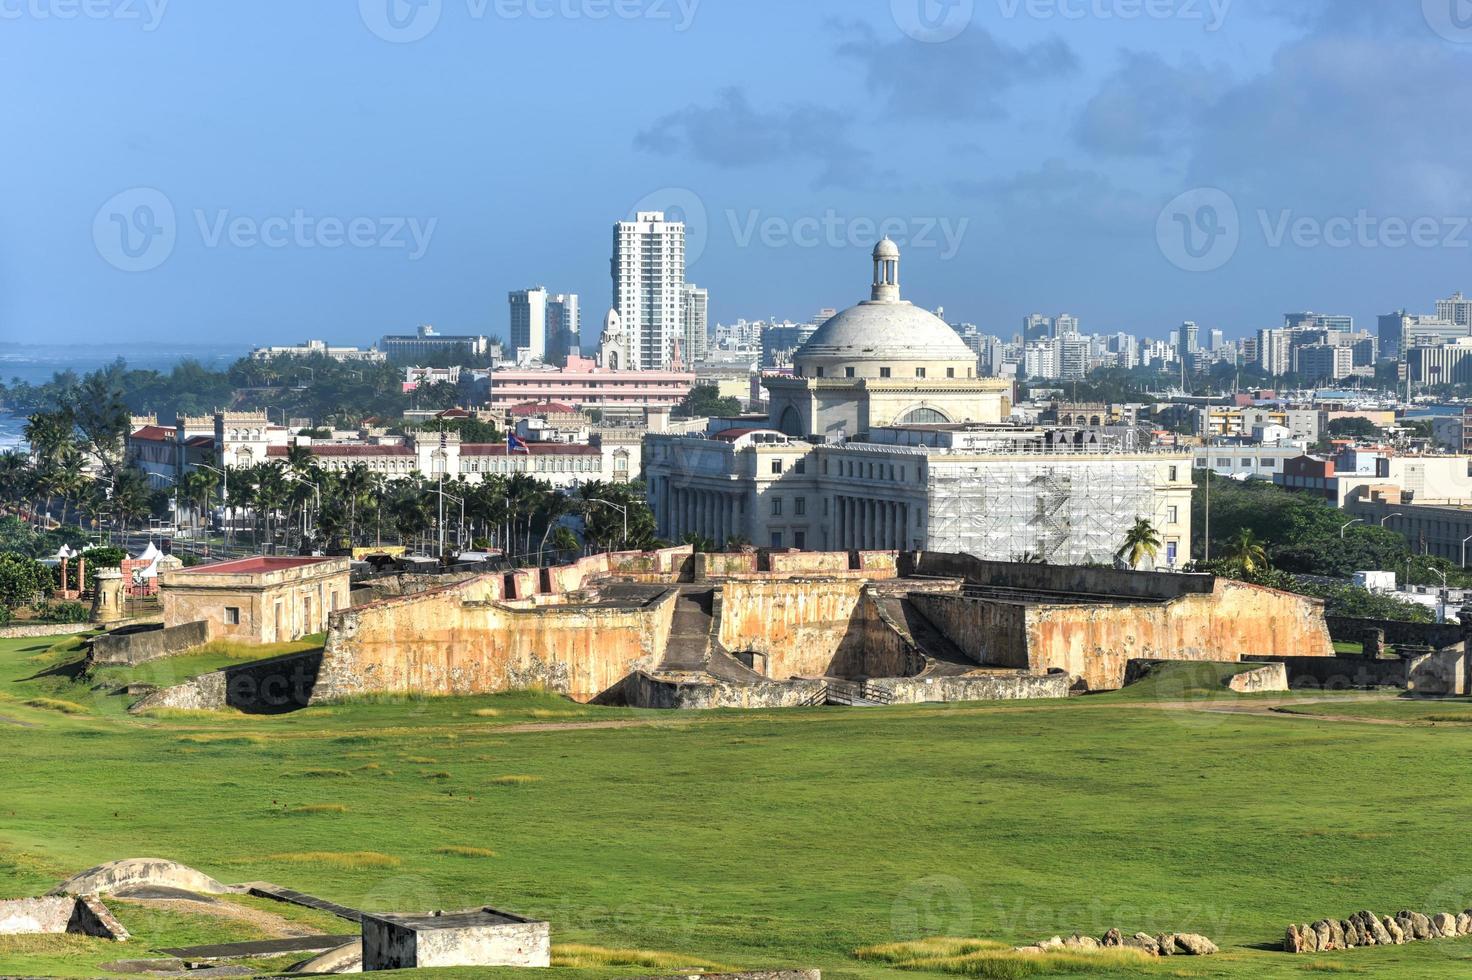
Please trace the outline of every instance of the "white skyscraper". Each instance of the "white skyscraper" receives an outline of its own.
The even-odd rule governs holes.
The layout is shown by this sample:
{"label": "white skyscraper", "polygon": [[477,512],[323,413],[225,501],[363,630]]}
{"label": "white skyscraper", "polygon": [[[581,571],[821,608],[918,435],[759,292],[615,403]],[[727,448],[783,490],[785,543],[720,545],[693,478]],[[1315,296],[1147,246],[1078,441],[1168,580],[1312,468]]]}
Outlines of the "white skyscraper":
{"label": "white skyscraper", "polygon": [[519,358],[524,350],[529,357],[540,360],[545,358],[547,351],[547,327],[548,293],[544,286],[531,289],[515,291],[509,294],[510,317],[509,340],[515,357]]}
{"label": "white skyscraper", "polygon": [[615,225],[611,271],[613,282],[613,307],[619,314],[627,344],[627,363],[631,369],[664,370],[669,368],[676,338],[683,338],[684,320],[682,311],[685,285],[685,227],[683,222],[666,221],[664,212],[638,212],[634,221],[621,221]]}

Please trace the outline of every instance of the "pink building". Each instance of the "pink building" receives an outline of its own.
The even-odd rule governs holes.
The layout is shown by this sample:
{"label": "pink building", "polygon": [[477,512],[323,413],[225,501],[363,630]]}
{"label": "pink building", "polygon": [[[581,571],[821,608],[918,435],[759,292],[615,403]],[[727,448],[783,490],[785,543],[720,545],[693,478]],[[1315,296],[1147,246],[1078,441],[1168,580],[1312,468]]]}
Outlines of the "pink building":
{"label": "pink building", "polygon": [[687,397],[696,380],[694,373],[667,371],[614,371],[599,367],[594,359],[570,356],[566,368],[522,369],[497,369],[492,374],[489,408],[495,411],[504,411],[529,402],[557,402],[579,409],[589,408],[603,410],[640,412],[649,407],[676,407]]}

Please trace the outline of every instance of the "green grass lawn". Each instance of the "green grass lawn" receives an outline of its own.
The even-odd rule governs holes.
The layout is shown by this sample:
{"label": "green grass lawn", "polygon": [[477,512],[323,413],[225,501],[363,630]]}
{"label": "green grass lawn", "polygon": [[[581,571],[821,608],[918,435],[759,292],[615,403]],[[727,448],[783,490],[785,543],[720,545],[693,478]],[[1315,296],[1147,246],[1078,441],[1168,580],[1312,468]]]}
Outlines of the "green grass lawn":
{"label": "green grass lawn", "polygon": [[[379,699],[268,718],[221,713],[128,717],[123,699],[54,669],[77,657],[72,641],[0,641],[0,898],[40,893],[73,872],[107,860],[148,855],[179,860],[229,882],[264,879],[367,910],[420,911],[487,904],[551,919],[560,966],[539,976],[588,979],[676,972],[681,966],[822,967],[827,978],[937,976],[934,959],[854,954],[860,949],[936,935],[1019,944],[1075,931],[1203,932],[1224,947],[1220,957],[1056,964],[1058,976],[1300,977],[1329,971],[1398,977],[1462,977],[1472,973],[1472,940],[1294,957],[1270,951],[1288,922],[1374,911],[1472,907],[1472,879],[1460,854],[1471,797],[1465,784],[1472,726],[1386,726],[1298,717],[1215,714],[1157,706],[1211,695],[1209,677],[1155,678],[1156,687],[1070,702],[677,714],[583,707],[541,694],[442,700]],[[94,974],[98,964],[199,937],[200,923],[131,916],[124,906],[118,915],[140,938],[126,946],[68,939],[54,951],[0,938],[0,973]],[[459,976],[525,976],[517,971],[460,971]],[[1439,702],[1438,714],[1468,708]]]}

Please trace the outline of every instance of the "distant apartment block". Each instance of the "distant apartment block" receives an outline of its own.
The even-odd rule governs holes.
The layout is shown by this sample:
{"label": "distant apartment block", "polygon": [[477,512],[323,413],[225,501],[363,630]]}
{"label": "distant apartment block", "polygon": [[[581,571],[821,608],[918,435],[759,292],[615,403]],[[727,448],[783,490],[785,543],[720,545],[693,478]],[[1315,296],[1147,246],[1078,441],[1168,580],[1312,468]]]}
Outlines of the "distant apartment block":
{"label": "distant apartment block", "polygon": [[510,318],[509,341],[514,356],[518,359],[538,360],[557,365],[564,365],[569,354],[580,354],[580,334],[581,326],[579,300],[577,294],[549,294],[546,287],[539,287],[511,292],[508,297]]}
{"label": "distant apartment block", "polygon": [[709,338],[709,295],[706,289],[687,283],[683,285],[682,308],[682,350],[685,369],[689,368],[707,357]]}
{"label": "distant apartment block", "polygon": [[278,357],[300,357],[320,355],[341,362],[365,362],[376,363],[386,361],[387,355],[376,348],[363,349],[355,347],[345,347],[331,346],[320,340],[309,340],[299,346],[284,346],[262,347],[252,350],[251,357],[257,360],[267,360]]}
{"label": "distant apartment block", "polygon": [[1437,318],[1454,324],[1458,326],[1472,328],[1472,299],[1468,299],[1459,291],[1449,298],[1437,302]]}
{"label": "distant apartment block", "polygon": [[431,326],[423,325],[412,335],[393,335],[382,337],[379,347],[390,360],[414,363],[447,355],[474,358],[486,358],[494,353],[493,345],[486,336],[463,336],[441,335]]}

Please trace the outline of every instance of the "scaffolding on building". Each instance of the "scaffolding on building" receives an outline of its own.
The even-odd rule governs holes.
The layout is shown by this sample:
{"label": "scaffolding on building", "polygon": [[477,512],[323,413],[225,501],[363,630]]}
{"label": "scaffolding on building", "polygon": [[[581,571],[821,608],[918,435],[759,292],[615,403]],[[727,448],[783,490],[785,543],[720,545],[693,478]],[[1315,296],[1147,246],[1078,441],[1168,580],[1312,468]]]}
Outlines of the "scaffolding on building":
{"label": "scaffolding on building", "polygon": [[1052,564],[1110,563],[1135,520],[1145,518],[1160,527],[1165,519],[1160,459],[1147,456],[1088,455],[1041,458],[999,456],[963,462],[932,457],[929,468],[929,549],[942,552],[971,554],[984,559],[1010,561],[1040,560]]}

